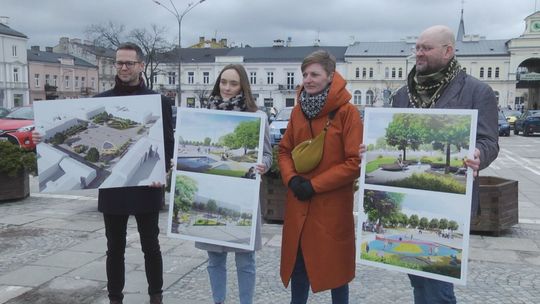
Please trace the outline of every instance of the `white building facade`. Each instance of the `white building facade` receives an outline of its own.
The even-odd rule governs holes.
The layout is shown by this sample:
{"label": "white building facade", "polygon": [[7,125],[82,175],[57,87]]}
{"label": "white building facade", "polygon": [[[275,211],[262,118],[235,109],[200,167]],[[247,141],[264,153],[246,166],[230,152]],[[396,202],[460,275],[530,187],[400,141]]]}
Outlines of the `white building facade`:
{"label": "white building facade", "polygon": [[0,107],[11,108],[30,104],[29,103],[28,78],[27,56],[26,51],[28,38],[27,36],[10,28],[7,24],[8,17],[1,17],[0,22]]}

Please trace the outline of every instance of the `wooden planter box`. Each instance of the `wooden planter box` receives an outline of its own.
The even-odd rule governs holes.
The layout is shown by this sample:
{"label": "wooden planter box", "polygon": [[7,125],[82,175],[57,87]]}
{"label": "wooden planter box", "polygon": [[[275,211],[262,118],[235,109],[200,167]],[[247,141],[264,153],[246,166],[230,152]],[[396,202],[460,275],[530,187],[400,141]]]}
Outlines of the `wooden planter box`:
{"label": "wooden planter box", "polygon": [[489,176],[480,176],[480,192],[479,196],[480,202],[480,216],[472,219],[471,224],[471,231],[484,231],[491,232],[498,237],[501,231],[509,228],[518,223],[518,182],[515,180],[509,180],[497,177]]}
{"label": "wooden planter box", "polygon": [[261,205],[262,217],[266,220],[283,221],[284,219],[285,206],[286,194],[287,188],[283,184],[281,178],[276,178],[265,176],[262,177],[261,192]]}
{"label": "wooden planter box", "polygon": [[30,194],[29,187],[29,176],[27,172],[23,171],[14,177],[11,177],[4,173],[0,173],[0,201],[14,200],[26,198]]}

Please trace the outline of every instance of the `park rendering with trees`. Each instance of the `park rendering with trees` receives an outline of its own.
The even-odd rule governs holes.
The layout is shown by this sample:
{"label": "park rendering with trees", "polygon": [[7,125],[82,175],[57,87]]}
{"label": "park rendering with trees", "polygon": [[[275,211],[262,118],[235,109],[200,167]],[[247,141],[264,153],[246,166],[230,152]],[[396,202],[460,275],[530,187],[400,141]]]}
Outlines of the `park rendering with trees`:
{"label": "park rendering with trees", "polygon": [[371,184],[464,194],[466,189],[465,178],[466,171],[463,161],[469,151],[471,128],[471,117],[467,115],[398,113],[391,115],[374,115],[384,124],[379,124],[381,129],[370,134],[374,137],[366,138],[367,148],[366,183]]}
{"label": "park rendering with trees", "polygon": [[463,214],[456,206],[461,205],[451,197],[443,199],[434,196],[430,204],[422,202],[423,198],[418,195],[374,190],[369,189],[364,191],[363,207],[366,217],[361,226],[362,242],[360,248],[362,259],[382,263],[393,266],[432,273],[457,278],[461,277],[461,268],[463,241],[463,230],[462,226]]}
{"label": "park rendering with trees", "polygon": [[367,148],[361,167],[358,223],[357,232],[357,262],[363,264],[418,275],[448,282],[464,284],[466,279],[473,176],[467,173],[463,163],[464,159],[471,156],[475,141],[477,112],[473,110],[435,109],[371,109],[366,109],[364,118],[365,126],[363,138]]}
{"label": "park rendering with trees", "polygon": [[172,237],[249,250],[253,250],[259,210],[260,175],[255,173],[255,166],[262,160],[262,141],[264,134],[264,114],[187,108],[180,108],[176,125],[174,167],[172,174],[171,195],[169,210],[168,235]]}
{"label": "park rendering with trees", "polygon": [[178,145],[176,161],[176,170],[254,179],[256,175],[254,170],[259,154],[259,147],[261,135],[261,118],[250,116],[231,116],[209,110],[206,112],[190,112],[186,114],[180,113],[179,125],[176,129],[178,133]]}

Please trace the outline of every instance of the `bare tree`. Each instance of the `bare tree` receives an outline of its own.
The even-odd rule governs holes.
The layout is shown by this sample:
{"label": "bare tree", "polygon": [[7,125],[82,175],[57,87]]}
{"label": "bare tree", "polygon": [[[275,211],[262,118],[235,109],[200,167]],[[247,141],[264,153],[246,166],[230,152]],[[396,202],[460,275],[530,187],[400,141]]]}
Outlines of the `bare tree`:
{"label": "bare tree", "polygon": [[195,95],[198,97],[200,104],[201,108],[206,108],[207,106],[209,95],[211,93],[211,89],[206,88],[206,86],[202,85],[198,85],[196,89],[194,91]]}
{"label": "bare tree", "polygon": [[166,28],[152,24],[150,30],[143,28],[137,28],[133,29],[126,34],[124,25],[115,23],[110,20],[106,25],[98,24],[90,25],[85,31],[88,38],[93,41],[95,46],[114,48],[126,41],[132,41],[141,47],[145,56],[145,67],[143,75],[149,88],[153,90],[154,84],[154,76],[159,72],[158,67],[160,63],[161,54],[169,50],[171,45],[166,41],[164,35]]}
{"label": "bare tree", "polygon": [[117,24],[110,20],[106,25],[102,24],[93,24],[87,27],[85,31],[86,36],[93,42],[95,46],[105,47],[109,48],[113,48],[119,45],[123,41],[122,37],[124,36],[125,26],[122,24]]}
{"label": "bare tree", "polygon": [[163,36],[166,29],[155,24],[151,24],[151,30],[149,30],[142,28],[133,29],[128,36],[129,39],[134,41],[142,48],[145,55],[146,62],[144,70],[144,77],[150,89],[153,89],[154,83],[154,76],[160,71],[158,67],[160,63],[160,57],[159,55],[169,50],[170,46]]}

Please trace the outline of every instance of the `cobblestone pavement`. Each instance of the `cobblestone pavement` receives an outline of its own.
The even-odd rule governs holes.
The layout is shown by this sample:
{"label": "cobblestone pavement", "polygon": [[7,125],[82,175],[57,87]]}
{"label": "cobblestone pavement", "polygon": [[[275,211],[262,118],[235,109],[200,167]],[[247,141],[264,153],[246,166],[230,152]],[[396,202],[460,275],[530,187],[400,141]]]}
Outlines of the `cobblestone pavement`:
{"label": "cobblestone pavement", "polygon": [[[106,245],[101,214],[96,211],[96,198],[71,196],[33,196],[21,201],[0,204],[0,303],[15,304],[59,304],[68,303],[99,304],[106,303],[105,252]],[[467,286],[456,286],[456,294],[459,303],[538,303],[540,298],[540,225],[530,224],[520,224],[497,237],[472,235],[470,241],[470,259]],[[207,271],[207,254],[195,248],[192,242],[168,238],[163,232],[160,238],[164,260],[164,291],[165,303],[212,303]],[[412,289],[405,274],[358,265],[356,278],[350,285],[350,303],[412,303]],[[255,304],[289,303],[290,290],[283,288],[279,276],[281,224],[264,224],[263,229],[264,248],[257,253],[257,274]],[[144,263],[134,220],[130,219],[128,226],[128,246],[126,250],[126,303],[147,303]],[[231,254],[228,260],[228,294],[227,303],[239,303],[234,259]],[[329,291],[310,295],[309,303],[331,303]],[[160,220],[162,232],[166,231],[166,212],[162,212]]]}

